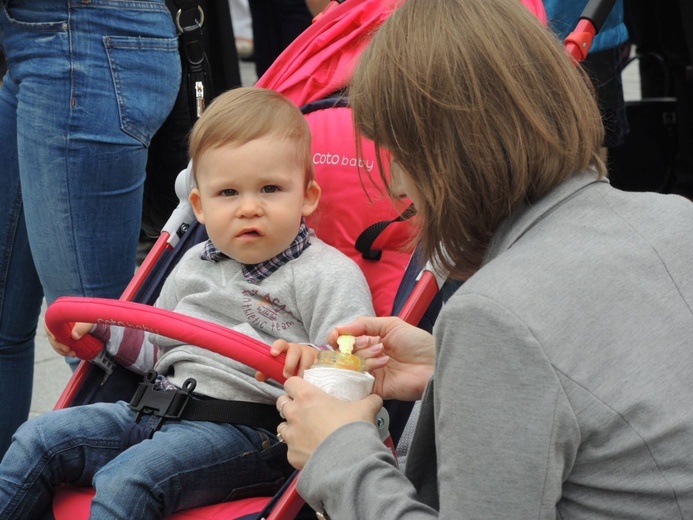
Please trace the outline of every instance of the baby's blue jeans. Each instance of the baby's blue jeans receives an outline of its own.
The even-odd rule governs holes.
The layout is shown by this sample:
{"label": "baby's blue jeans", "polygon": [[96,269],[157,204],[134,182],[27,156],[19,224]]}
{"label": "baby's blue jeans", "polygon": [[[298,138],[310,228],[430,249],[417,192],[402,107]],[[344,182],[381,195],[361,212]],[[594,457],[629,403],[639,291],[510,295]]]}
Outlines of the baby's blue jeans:
{"label": "baby's blue jeans", "polygon": [[13,432],[27,418],[31,401],[35,335],[43,296],[50,303],[62,295],[118,297],[134,274],[148,146],[151,138],[170,112],[180,86],[180,60],[174,23],[163,0],[128,1],[108,0],[0,0],[0,43],[9,65],[0,92],[0,458],[8,446]]}
{"label": "baby's blue jeans", "polygon": [[167,421],[152,437],[123,451],[121,443],[122,433],[132,423],[135,413],[123,402],[112,404],[97,404],[59,410],[41,415],[23,424],[16,433],[15,438],[0,466],[0,520],[40,517],[41,512],[50,504],[56,484],[65,482],[81,485],[94,485],[96,492],[91,511],[91,519],[156,519],[182,509],[273,491],[291,471],[286,460],[286,446],[278,442],[276,436],[262,429],[199,421]]}

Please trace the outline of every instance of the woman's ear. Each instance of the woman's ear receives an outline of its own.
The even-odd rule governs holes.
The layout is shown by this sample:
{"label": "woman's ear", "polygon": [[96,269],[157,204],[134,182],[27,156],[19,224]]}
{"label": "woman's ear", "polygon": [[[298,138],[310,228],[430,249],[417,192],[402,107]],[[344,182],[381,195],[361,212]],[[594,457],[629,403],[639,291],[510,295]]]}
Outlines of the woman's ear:
{"label": "woman's ear", "polygon": [[191,205],[196,218],[200,224],[204,224],[204,213],[202,207],[201,197],[198,187],[193,187],[189,195],[189,201]]}
{"label": "woman's ear", "polygon": [[317,208],[321,194],[321,189],[317,182],[313,180],[309,184],[306,189],[304,197],[304,201],[302,213],[304,217],[310,216]]}

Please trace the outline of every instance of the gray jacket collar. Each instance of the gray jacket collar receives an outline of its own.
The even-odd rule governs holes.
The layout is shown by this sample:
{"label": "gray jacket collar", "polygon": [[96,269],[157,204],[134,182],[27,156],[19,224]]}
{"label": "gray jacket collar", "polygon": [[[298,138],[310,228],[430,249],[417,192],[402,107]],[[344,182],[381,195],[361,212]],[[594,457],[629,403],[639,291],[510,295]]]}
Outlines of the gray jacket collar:
{"label": "gray jacket collar", "polygon": [[513,245],[526,232],[546,215],[572,197],[587,186],[598,183],[609,183],[605,178],[599,179],[597,173],[593,170],[587,170],[586,172],[578,173],[559,186],[533,205],[526,204],[503,221],[494,235],[484,258],[483,265],[488,263]]}

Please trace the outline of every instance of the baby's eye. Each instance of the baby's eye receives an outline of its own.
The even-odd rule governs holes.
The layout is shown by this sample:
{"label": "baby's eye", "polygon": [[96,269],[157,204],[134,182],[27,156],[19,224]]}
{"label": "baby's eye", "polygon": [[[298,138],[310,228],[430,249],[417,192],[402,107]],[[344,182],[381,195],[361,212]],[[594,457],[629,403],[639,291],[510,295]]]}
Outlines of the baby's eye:
{"label": "baby's eye", "polygon": [[230,197],[238,195],[238,191],[234,189],[225,189],[220,192],[220,195],[224,197]]}
{"label": "baby's eye", "polygon": [[280,190],[279,186],[273,185],[267,185],[262,188],[262,192],[265,193],[274,193],[280,191]]}

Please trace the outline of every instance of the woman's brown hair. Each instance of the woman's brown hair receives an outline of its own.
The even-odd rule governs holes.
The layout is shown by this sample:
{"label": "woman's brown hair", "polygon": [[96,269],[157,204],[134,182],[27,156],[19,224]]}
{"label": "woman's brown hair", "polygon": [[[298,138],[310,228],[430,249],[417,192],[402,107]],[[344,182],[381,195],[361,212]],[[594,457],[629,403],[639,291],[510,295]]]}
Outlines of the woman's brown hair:
{"label": "woman's brown hair", "polygon": [[590,82],[568,58],[561,43],[517,0],[406,0],[380,28],[363,55],[349,88],[356,129],[391,154],[414,183],[419,195],[420,238],[424,256],[442,266],[453,278],[466,279],[479,268],[489,242],[502,220],[524,205],[532,204],[576,172],[593,167],[603,176],[606,170],[598,155],[603,137],[603,127]]}
{"label": "woman's brown hair", "polygon": [[314,170],[311,149],[311,134],[310,127],[299,109],[291,100],[272,90],[253,87],[243,87],[228,91],[216,97],[194,126],[190,136],[189,153],[194,165],[206,151],[225,145],[242,145],[252,140],[271,135],[281,139],[288,139],[296,142],[297,161],[304,164],[307,184],[314,179]]}

